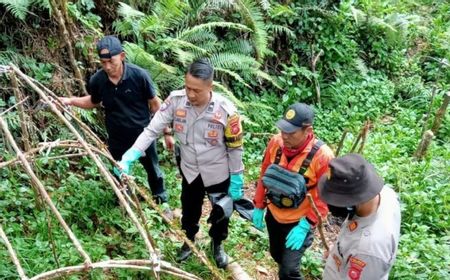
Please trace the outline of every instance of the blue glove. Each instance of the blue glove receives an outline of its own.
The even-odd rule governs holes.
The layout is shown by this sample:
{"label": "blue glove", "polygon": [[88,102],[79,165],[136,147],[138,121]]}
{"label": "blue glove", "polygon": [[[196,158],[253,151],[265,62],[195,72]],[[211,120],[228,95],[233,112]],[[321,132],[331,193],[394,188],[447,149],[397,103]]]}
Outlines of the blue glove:
{"label": "blue glove", "polygon": [[291,230],[286,238],[286,248],[293,250],[299,250],[302,246],[306,237],[306,236],[309,231],[311,226],[310,225],[306,218],[303,218],[299,221],[298,225],[291,229]]}
{"label": "blue glove", "polygon": [[263,230],[265,225],[264,224],[264,209],[256,208],[255,209],[254,207],[252,220],[254,225],[257,229]]}
{"label": "blue glove", "polygon": [[123,173],[128,175],[129,173],[131,164],[142,156],[142,152],[134,148],[129,148],[122,156],[122,160],[118,163],[121,168],[120,171],[118,168],[114,167],[114,173],[119,177],[121,177]]}
{"label": "blue glove", "polygon": [[240,174],[231,174],[230,177],[230,184],[228,192],[230,197],[235,201],[241,199],[243,195],[243,191],[242,190],[244,182],[243,177],[243,173],[238,173]]}

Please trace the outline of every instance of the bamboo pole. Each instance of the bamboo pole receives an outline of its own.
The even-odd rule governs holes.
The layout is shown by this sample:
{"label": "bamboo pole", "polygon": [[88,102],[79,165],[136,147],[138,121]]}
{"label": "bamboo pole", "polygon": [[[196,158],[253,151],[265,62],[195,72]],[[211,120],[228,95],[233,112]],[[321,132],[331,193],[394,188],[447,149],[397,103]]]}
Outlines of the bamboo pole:
{"label": "bamboo pole", "polygon": [[74,72],[75,77],[78,82],[83,95],[88,95],[81,72],[79,68],[75,57],[75,53],[72,45],[72,41],[70,38],[68,30],[67,30],[63,15],[62,14],[55,1],[56,0],[48,0],[51,6],[54,14],[59,26],[61,35],[63,39],[66,44],[69,57],[69,61]]}
{"label": "bamboo pole", "polygon": [[150,255],[153,256],[154,250],[150,242],[146,237],[146,233],[130,206],[126,201],[121,191],[117,188],[115,184],[112,176],[109,171],[107,171],[105,167],[98,157],[93,152],[77,130],[73,126],[62,114],[50,100],[44,92],[38,87],[23,73],[14,65],[10,64],[11,68],[32,88],[37,92],[44,101],[48,103],[51,109],[58,117],[69,129],[73,133],[97,166],[100,172],[106,180],[112,187],[122,206],[123,206],[142,237]]}
{"label": "bamboo pole", "polygon": [[360,146],[357,153],[362,154],[365,144],[370,127],[371,124],[369,120],[368,119],[364,125],[362,132],[362,138]]}
{"label": "bamboo pole", "polygon": [[0,116],[7,115],[5,114],[17,107],[21,104],[25,102],[25,101],[29,99],[28,95],[27,97],[22,100],[21,101],[17,103],[5,110],[0,113]]}
{"label": "bamboo pole", "polygon": [[[30,278],[30,280],[46,280],[60,278],[64,276],[68,276],[82,272],[84,272],[96,269],[109,269],[118,268],[127,269],[142,270],[146,270],[150,271],[155,264],[150,260],[109,260],[107,261],[93,263],[87,268],[82,265],[73,266],[65,267],[45,272]],[[161,261],[161,271],[168,274],[178,277],[177,279],[197,280],[201,280],[201,278],[177,268],[173,267],[169,262]]]}
{"label": "bamboo pole", "polygon": [[39,81],[29,78],[38,85],[42,89],[53,98],[52,100],[58,107],[60,109],[64,111],[64,113],[68,114],[71,118],[75,120],[77,124],[81,127],[83,131],[87,136],[93,140],[97,147],[101,147],[102,150],[107,151],[106,145],[102,142],[94,132],[83,122],[77,117],[69,110],[68,110],[66,106],[59,101],[59,97],[50,90],[43,85]]}
{"label": "bamboo pole", "polygon": [[347,135],[349,130],[346,128],[345,128],[342,135],[337,148],[335,155],[337,157],[339,156],[340,152],[342,149],[346,136]]}
{"label": "bamboo pole", "polygon": [[37,187],[39,191],[41,196],[50,208],[53,213],[57,218],[61,225],[64,229],[68,235],[77,250],[84,259],[86,264],[90,265],[91,261],[90,258],[87,254],[82,247],[80,243],[66,223],[52,201],[41,182],[36,176],[30,165],[27,161],[21,150],[19,148],[8,128],[6,123],[2,117],[0,117],[0,126],[2,129],[9,142],[20,159],[26,172],[30,177],[33,184]]}
{"label": "bamboo pole", "polygon": [[440,127],[446,111],[450,101],[450,92],[447,92],[444,96],[444,98],[442,103],[439,109],[436,114],[431,130],[434,135],[437,135],[438,131]]}
{"label": "bamboo pole", "polygon": [[25,280],[29,279],[28,278],[25,273],[20,263],[14,250],[5,233],[3,229],[1,223],[0,225],[0,236],[3,241],[4,242],[10,256],[19,274],[20,279]]}
{"label": "bamboo pole", "polygon": [[130,180],[126,183],[136,190],[152,208],[158,212],[158,213],[167,224],[170,225],[169,229],[171,233],[175,234],[175,235],[189,246],[195,256],[197,256],[200,260],[211,272],[215,278],[213,279],[225,279],[219,272],[217,268],[211,264],[211,263],[205,255],[199,251],[192,241],[188,239],[183,231],[174,228],[174,225],[172,221],[166,217],[153,200],[149,197],[144,189],[137,186],[134,181]]}
{"label": "bamboo pole", "polygon": [[324,233],[323,224],[323,220],[312,197],[312,195],[308,193],[307,196],[310,203],[313,209],[313,210],[318,218],[318,226],[320,235],[322,242],[323,245],[327,252],[328,250],[329,252],[329,247],[326,241]]}
{"label": "bamboo pole", "polygon": [[14,72],[10,72],[10,75],[9,75],[14,94],[15,98],[18,103],[18,109],[21,128],[22,134],[22,141],[25,152],[26,151],[30,150],[31,148],[30,138],[27,126],[28,122],[28,120],[25,114],[24,106],[23,105],[22,100],[24,100],[24,97],[21,91],[19,90],[16,75]]}

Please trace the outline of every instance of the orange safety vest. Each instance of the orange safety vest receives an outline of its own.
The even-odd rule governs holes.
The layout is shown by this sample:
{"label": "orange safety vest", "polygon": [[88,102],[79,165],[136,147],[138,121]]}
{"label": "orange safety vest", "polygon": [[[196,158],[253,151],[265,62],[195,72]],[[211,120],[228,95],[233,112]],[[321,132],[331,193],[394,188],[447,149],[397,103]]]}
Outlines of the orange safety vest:
{"label": "orange safety vest", "polygon": [[[303,217],[307,217],[313,224],[317,223],[317,218],[312,208],[308,199],[305,199],[298,208],[280,208],[271,203],[265,198],[266,189],[262,182],[262,177],[265,171],[270,164],[274,163],[277,156],[277,151],[283,147],[283,142],[280,134],[277,134],[271,139],[265,152],[264,159],[261,167],[261,171],[254,200],[256,208],[263,208],[267,206],[276,220],[280,223],[292,223],[297,222]],[[325,217],[328,211],[326,204],[319,199],[318,192],[316,187],[320,177],[328,171],[328,163],[334,156],[330,148],[326,145],[322,145],[316,153],[304,175],[307,180],[308,193],[312,195],[314,201],[321,215]],[[288,162],[286,156],[282,154],[278,165],[294,172],[299,172],[303,162],[312,148],[318,141],[314,136],[306,147],[297,155]]]}

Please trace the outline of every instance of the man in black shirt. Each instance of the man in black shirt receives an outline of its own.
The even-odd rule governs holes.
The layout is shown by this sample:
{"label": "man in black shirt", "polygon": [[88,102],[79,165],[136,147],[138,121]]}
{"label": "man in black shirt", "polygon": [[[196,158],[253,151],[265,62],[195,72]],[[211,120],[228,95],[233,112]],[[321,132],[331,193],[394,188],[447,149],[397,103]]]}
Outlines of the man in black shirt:
{"label": "man in black shirt", "polygon": [[[91,109],[100,105],[105,109],[106,125],[108,136],[108,148],[115,160],[120,160],[122,155],[129,149],[143,130],[149,123],[152,116],[160,107],[160,101],[157,96],[149,74],[143,69],[133,64],[125,62],[125,54],[118,38],[113,36],[107,36],[98,41],[97,48],[102,68],[93,75],[89,81],[88,90],[90,95],[82,97],[59,98],[65,104],[87,109]],[[145,156],[140,158],[148,176],[148,181],[154,198],[158,204],[166,202],[168,198],[164,186],[162,173],[159,166],[155,142],[145,152]],[[170,128],[165,129],[165,142],[168,149],[173,150],[174,141],[170,133]]]}

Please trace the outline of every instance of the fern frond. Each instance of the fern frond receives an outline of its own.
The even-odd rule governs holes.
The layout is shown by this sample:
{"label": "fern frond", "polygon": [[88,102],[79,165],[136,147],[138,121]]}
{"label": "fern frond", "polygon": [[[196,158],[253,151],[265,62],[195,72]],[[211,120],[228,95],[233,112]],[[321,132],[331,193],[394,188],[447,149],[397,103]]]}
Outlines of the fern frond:
{"label": "fern frond", "polygon": [[239,108],[244,109],[245,107],[244,103],[242,102],[237,98],[235,96],[229,89],[220,83],[215,81],[213,81],[213,86],[215,87],[215,91],[218,93],[222,94],[228,98]]}
{"label": "fern frond", "polygon": [[295,11],[288,6],[279,4],[275,4],[277,5],[272,6],[270,10],[269,9],[269,13],[271,17],[288,16],[294,16],[296,15]]}
{"label": "fern frond", "polygon": [[252,57],[241,54],[233,53],[215,53],[210,58],[211,63],[216,67],[219,67],[232,70],[251,71],[255,69],[259,69],[260,63],[258,62]]}
{"label": "fern frond", "polygon": [[238,40],[234,40],[225,42],[220,49],[220,51],[232,53],[238,53],[251,56],[253,53],[253,49],[250,42],[247,40],[242,39]]}
{"label": "fern frond", "polygon": [[196,56],[196,54],[192,52],[185,51],[179,48],[176,48],[172,50],[175,54],[176,58],[176,60],[184,66],[186,66],[193,62],[198,56]]}
{"label": "fern frond", "polygon": [[0,0],[0,4],[2,4],[5,6],[6,10],[10,12],[14,17],[21,20],[25,20],[26,16],[29,12],[30,1],[28,0]]}
{"label": "fern frond", "polygon": [[209,42],[215,42],[218,40],[216,35],[210,31],[203,29],[197,29],[196,31],[187,33],[188,34],[181,34],[186,30],[182,30],[182,31],[177,33],[176,37],[188,41],[192,43]]}
{"label": "fern frond", "polygon": [[226,69],[218,67],[216,67],[213,69],[217,72],[222,72],[230,76],[245,86],[249,88],[251,87],[244,81],[244,80],[240,75],[233,71]]}
{"label": "fern frond", "polygon": [[133,43],[125,42],[124,47],[127,57],[131,62],[149,70],[153,78],[156,79],[160,74],[169,73],[176,73],[177,69],[176,68],[159,61],[152,55],[148,53],[141,47]]}
{"label": "fern frond", "polygon": [[296,37],[294,32],[292,30],[285,26],[274,24],[267,24],[267,31],[270,31],[268,32],[279,36],[280,35],[285,34],[289,37],[291,38],[295,38]]}
{"label": "fern frond", "polygon": [[204,55],[207,54],[207,50],[204,49],[196,45],[184,40],[176,38],[164,38],[166,39],[162,39],[158,40],[158,44],[164,45],[163,46],[167,49],[178,48],[182,48],[189,49],[200,54],[200,55]]}
{"label": "fern frond", "polygon": [[267,11],[268,10],[270,9],[270,1],[266,0],[258,0],[259,3],[262,8]]}
{"label": "fern frond", "polygon": [[279,89],[283,89],[281,87],[274,78],[267,73],[261,70],[257,70],[256,73],[257,76],[271,83],[271,84]]}
{"label": "fern frond", "polygon": [[30,3],[30,5],[37,6],[40,8],[45,10],[51,12],[52,9],[49,0],[31,0]]}
{"label": "fern frond", "polygon": [[185,1],[175,0],[159,0],[156,4],[153,10],[153,14],[159,18],[161,24],[173,29],[175,27],[180,25],[188,15],[186,13],[189,7]]}
{"label": "fern frond", "polygon": [[209,0],[211,1],[207,1],[207,6],[204,8],[217,9],[228,9],[232,7],[235,3],[235,1],[233,0]]}
{"label": "fern frond", "polygon": [[362,76],[367,76],[368,70],[368,69],[363,59],[362,59],[358,57],[354,61],[356,69],[360,72]]}
{"label": "fern frond", "polygon": [[253,1],[249,0],[236,0],[236,4],[238,8],[238,10],[241,14],[247,26],[254,32],[251,34],[253,41],[256,55],[256,59],[261,63],[268,49],[268,36],[266,31],[264,22],[262,14],[260,10],[256,6]]}
{"label": "fern frond", "polygon": [[201,30],[205,30],[210,31],[215,28],[218,27],[222,28],[235,29],[241,31],[247,32],[251,32],[252,30],[245,25],[237,23],[229,22],[207,22],[209,23],[200,24],[188,29],[184,30],[180,32],[179,37],[182,38],[188,37],[200,31]]}
{"label": "fern frond", "polygon": [[146,15],[144,13],[139,11],[131,6],[125,3],[121,2],[119,2],[119,6],[117,10],[119,16],[123,17],[124,18],[140,18]]}

